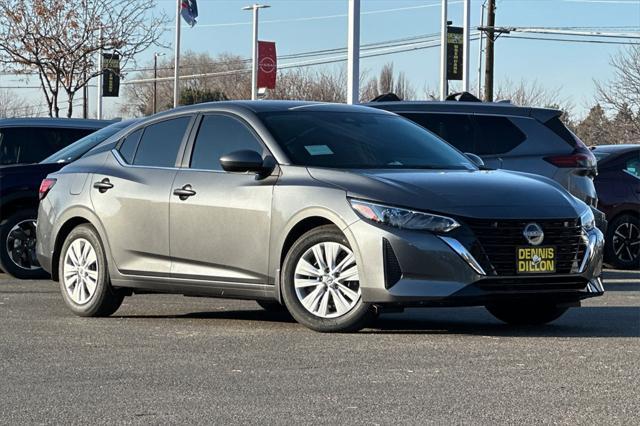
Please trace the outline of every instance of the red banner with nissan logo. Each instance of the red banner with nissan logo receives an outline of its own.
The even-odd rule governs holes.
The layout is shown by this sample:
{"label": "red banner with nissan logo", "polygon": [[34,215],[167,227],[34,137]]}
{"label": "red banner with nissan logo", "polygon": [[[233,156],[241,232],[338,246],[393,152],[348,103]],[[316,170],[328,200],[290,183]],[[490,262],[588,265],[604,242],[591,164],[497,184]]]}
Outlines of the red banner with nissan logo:
{"label": "red banner with nissan logo", "polygon": [[263,88],[274,89],[276,84],[277,64],[276,47],[275,42],[263,41],[258,41],[258,88]]}

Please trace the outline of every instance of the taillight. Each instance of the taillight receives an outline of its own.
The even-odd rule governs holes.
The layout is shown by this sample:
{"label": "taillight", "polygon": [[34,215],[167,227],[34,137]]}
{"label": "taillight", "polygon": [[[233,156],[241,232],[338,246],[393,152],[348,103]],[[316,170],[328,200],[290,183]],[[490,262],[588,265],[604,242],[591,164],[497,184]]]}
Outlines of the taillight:
{"label": "taillight", "polygon": [[544,157],[544,160],[560,168],[573,168],[596,169],[597,161],[595,157],[592,153],[584,144],[580,143],[571,154],[565,155],[552,156]]}
{"label": "taillight", "polygon": [[46,178],[41,182],[39,189],[39,199],[41,200],[45,198],[48,193],[55,184],[56,183],[56,179]]}

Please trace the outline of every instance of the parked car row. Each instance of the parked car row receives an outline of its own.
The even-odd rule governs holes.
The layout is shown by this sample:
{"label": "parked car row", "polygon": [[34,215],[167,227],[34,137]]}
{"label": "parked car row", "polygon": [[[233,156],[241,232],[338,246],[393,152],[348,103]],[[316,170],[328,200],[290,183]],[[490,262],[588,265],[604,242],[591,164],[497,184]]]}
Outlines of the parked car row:
{"label": "parked car row", "polygon": [[[0,173],[3,201],[2,241],[8,242],[0,260],[8,273],[36,277],[48,272],[60,285],[65,303],[79,316],[102,316],[116,312],[124,297],[141,292],[165,292],[189,295],[254,299],[266,309],[287,309],[299,322],[319,331],[342,331],[360,329],[375,312],[409,306],[481,305],[507,323],[547,323],[583,299],[603,294],[600,278],[604,238],[597,228],[596,157],[613,159],[611,174],[601,173],[602,178],[618,181],[614,171],[620,163],[631,188],[637,184],[637,163],[602,149],[591,151],[560,122],[558,111],[469,102],[384,102],[371,104],[374,108],[312,103],[263,101],[259,102],[222,102],[181,108],[142,120],[115,123],[73,144],[38,164]],[[612,218],[606,255],[614,262],[626,259],[625,267],[637,265],[640,233],[633,205],[621,206],[620,198],[605,197],[603,202]],[[35,235],[35,216],[16,209],[5,218],[5,198],[25,181],[33,207],[38,204],[33,183],[48,174],[39,187],[38,227]]]}

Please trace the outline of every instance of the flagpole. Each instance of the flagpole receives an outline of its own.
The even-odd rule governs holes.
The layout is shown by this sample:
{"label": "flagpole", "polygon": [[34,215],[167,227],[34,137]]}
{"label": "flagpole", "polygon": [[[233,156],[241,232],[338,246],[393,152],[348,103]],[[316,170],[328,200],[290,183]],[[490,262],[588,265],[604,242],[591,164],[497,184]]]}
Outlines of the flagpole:
{"label": "flagpole", "polygon": [[182,0],[177,0],[176,18],[175,29],[175,49],[174,56],[175,60],[174,65],[174,95],[173,104],[174,108],[179,106],[180,87],[179,86],[179,71],[180,49],[180,39],[181,23],[180,18],[181,6]]}

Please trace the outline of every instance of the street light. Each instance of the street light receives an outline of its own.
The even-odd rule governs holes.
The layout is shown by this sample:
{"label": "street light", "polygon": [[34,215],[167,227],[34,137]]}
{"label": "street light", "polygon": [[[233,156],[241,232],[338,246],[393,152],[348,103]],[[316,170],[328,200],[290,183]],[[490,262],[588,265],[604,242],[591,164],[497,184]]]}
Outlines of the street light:
{"label": "street light", "polygon": [[167,54],[158,52],[154,52],[154,71],[153,92],[153,113],[154,115],[157,111],[157,58],[160,56],[164,56]]}
{"label": "street light", "polygon": [[257,58],[258,50],[257,52],[258,36],[258,19],[259,9],[264,8],[269,8],[269,5],[256,4],[249,6],[243,7],[242,10],[253,10],[253,31],[252,38],[253,42],[252,49],[252,82],[251,99],[256,101],[257,97]]}

